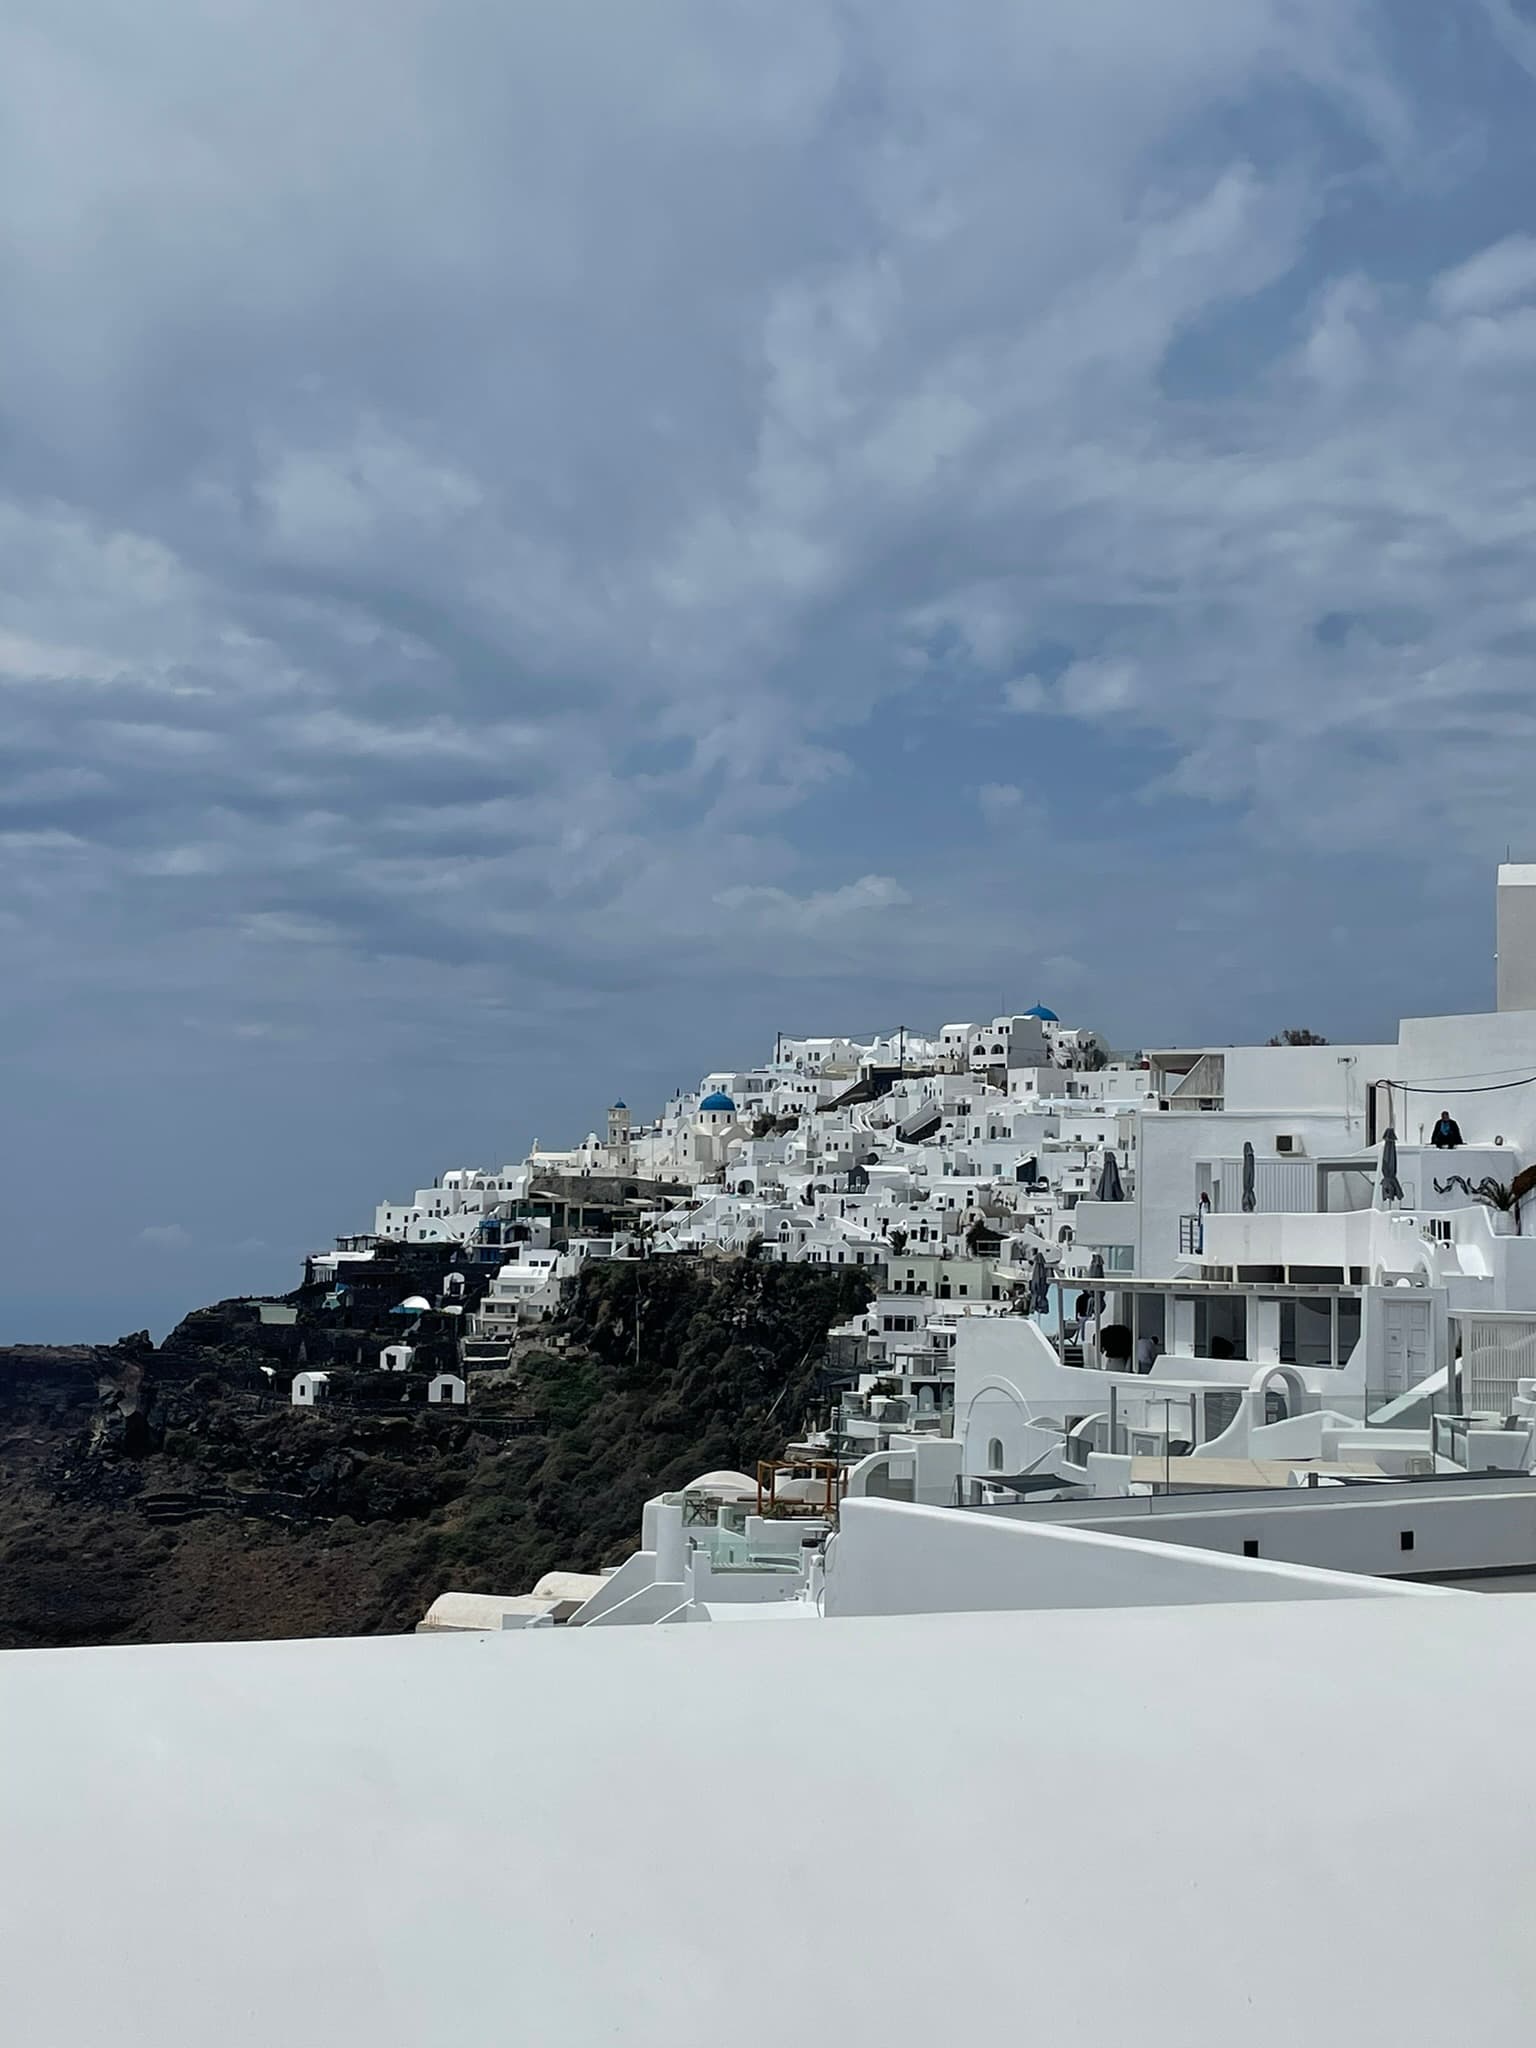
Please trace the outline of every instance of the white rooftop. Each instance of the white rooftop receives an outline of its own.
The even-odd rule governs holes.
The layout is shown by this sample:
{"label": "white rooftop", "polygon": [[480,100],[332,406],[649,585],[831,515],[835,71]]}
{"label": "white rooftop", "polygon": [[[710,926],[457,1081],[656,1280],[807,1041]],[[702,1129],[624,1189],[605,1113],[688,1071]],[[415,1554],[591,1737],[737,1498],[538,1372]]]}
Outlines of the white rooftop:
{"label": "white rooftop", "polygon": [[[8,2038],[43,2048],[269,2048],[274,2041],[356,2048],[502,2040],[656,2048],[785,2030],[843,2044],[1048,2039],[1157,2048],[1259,2048],[1366,2035],[1401,2048],[1525,2038],[1536,2002],[1536,1853],[1520,1788],[1536,1686],[1536,1604],[1450,1595],[1442,1598],[852,1620],[798,1628],[666,1628],[8,1654],[0,1658],[0,1930]],[[903,1724],[943,1732],[924,1769],[905,1769],[885,1738],[896,1701]],[[82,1966],[81,1886],[95,1902]]]}

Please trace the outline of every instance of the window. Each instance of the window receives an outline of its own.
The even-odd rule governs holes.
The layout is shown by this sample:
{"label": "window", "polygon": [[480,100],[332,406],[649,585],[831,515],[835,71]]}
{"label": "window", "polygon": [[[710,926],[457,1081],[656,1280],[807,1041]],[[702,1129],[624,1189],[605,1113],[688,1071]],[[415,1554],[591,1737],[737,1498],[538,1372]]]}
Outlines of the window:
{"label": "window", "polygon": [[1213,1389],[1204,1394],[1204,1419],[1205,1441],[1209,1442],[1223,1434],[1237,1418],[1243,1397],[1238,1389]]}
{"label": "window", "polygon": [[988,1452],[988,1470],[1000,1473],[1003,1469],[1003,1445],[1001,1439],[994,1438],[989,1441]]}
{"label": "window", "polygon": [[1336,1363],[1341,1367],[1347,1365],[1360,1339],[1362,1331],[1362,1305],[1359,1299],[1340,1297],[1336,1303],[1335,1312],[1337,1321],[1336,1344]]}
{"label": "window", "polygon": [[1253,1559],[1257,1559],[1261,1553],[1258,1539],[1243,1539],[1243,1557]]}
{"label": "window", "polygon": [[1409,1530],[1400,1531],[1400,1550],[1404,1552],[1412,1552],[1415,1546],[1415,1536],[1413,1531]]}
{"label": "window", "polygon": [[1238,1359],[1246,1358],[1246,1300],[1236,1296],[1196,1297],[1194,1351],[1196,1356]]}
{"label": "window", "polygon": [[1279,1357],[1281,1363],[1330,1368],[1346,1363],[1361,1335],[1361,1305],[1358,1299],[1302,1298],[1281,1301]]}

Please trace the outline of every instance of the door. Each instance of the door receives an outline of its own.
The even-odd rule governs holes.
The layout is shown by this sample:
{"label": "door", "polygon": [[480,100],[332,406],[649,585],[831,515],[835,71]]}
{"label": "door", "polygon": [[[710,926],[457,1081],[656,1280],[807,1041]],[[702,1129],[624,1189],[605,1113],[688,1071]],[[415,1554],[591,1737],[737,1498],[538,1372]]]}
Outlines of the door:
{"label": "door", "polygon": [[1388,1400],[1394,1399],[1427,1376],[1432,1367],[1431,1305],[1427,1299],[1410,1297],[1399,1300],[1390,1300],[1383,1303],[1385,1323],[1384,1370],[1384,1394]]}

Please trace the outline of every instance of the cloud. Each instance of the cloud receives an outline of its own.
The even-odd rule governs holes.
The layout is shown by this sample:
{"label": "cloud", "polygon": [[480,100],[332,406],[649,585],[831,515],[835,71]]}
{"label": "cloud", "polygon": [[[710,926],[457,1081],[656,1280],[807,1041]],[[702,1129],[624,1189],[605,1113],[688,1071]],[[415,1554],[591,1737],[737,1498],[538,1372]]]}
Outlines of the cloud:
{"label": "cloud", "polygon": [[1536,239],[1525,235],[1511,235],[1436,278],[1431,293],[1437,311],[1448,316],[1493,312],[1536,293]]}
{"label": "cloud", "polygon": [[977,790],[977,807],[989,827],[998,828],[1006,827],[1011,838],[1023,833],[1048,835],[1054,827],[1048,806],[1018,784],[1010,783],[985,783]]}
{"label": "cloud", "polygon": [[738,886],[718,893],[713,900],[724,909],[740,915],[747,924],[801,934],[815,934],[909,904],[908,892],[890,876],[869,874],[840,887],[797,896],[781,888]]}
{"label": "cloud", "polygon": [[1084,962],[1074,955],[1064,953],[1049,955],[1040,961],[1041,972],[1048,977],[1053,987],[1060,989],[1071,989],[1082,984],[1089,972]]}
{"label": "cloud", "polygon": [[993,821],[1011,814],[1017,814],[1024,804],[1023,791],[1015,784],[987,783],[981,786],[978,792],[978,805],[984,815]]}
{"label": "cloud", "polygon": [[326,945],[338,936],[336,927],[322,919],[277,911],[259,911],[248,916],[241,922],[245,936],[263,943],[308,946]]}
{"label": "cloud", "polygon": [[1070,715],[1090,719],[1126,711],[1136,700],[1138,692],[1138,672],[1135,664],[1124,660],[1092,659],[1072,664],[1059,679],[1055,698],[1062,711]]}
{"label": "cloud", "polygon": [[[274,0],[258,9],[162,0],[124,37],[116,0],[17,0],[0,23],[0,675],[8,749],[0,795],[11,1007],[0,1041],[49,1098],[83,1072],[115,1086],[80,1129],[140,1168],[123,1199],[170,1214],[216,1123],[254,1236],[331,1235],[342,1187],[366,1217],[376,1176],[426,1174],[438,1145],[480,1149],[489,1073],[539,1073],[540,1126],[590,1120],[587,1092],[617,1043],[647,1073],[749,1054],[783,974],[824,1019],[1005,1006],[1023,946],[1084,961],[1075,999],[1113,1034],[1237,1032],[1278,967],[1345,1001],[1308,935],[1342,897],[1402,933],[1438,912],[1425,1002],[1480,1000],[1482,868],[1525,829],[1536,749],[1531,693],[1536,244],[1508,228],[1536,96],[1519,13],[1495,1],[1422,23],[1382,0],[964,0],[956,24],[917,0],[767,10],[743,0],[545,10]],[[495,1144],[531,1134],[498,1077]],[[1162,931],[1171,901],[1202,928],[1176,960]],[[1395,1002],[1397,985],[1361,966],[1361,1005]],[[1029,864],[999,859],[1000,837],[1028,819]],[[133,1118],[183,1132],[162,1158]]]}
{"label": "cloud", "polygon": [[1020,713],[1032,713],[1045,708],[1047,701],[1046,686],[1039,676],[1032,674],[1007,680],[1003,686],[1003,701],[1008,710]]}
{"label": "cloud", "polygon": [[177,1252],[189,1249],[193,1241],[191,1234],[180,1224],[171,1223],[159,1225],[146,1226],[138,1232],[138,1241],[155,1250]]}

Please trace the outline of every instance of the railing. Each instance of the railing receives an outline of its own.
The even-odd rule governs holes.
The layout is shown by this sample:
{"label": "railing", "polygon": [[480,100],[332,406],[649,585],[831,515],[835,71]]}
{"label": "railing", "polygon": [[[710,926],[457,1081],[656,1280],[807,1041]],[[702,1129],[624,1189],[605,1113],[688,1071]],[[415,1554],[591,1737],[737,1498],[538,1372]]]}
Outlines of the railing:
{"label": "railing", "polygon": [[[1449,1414],[1431,1416],[1431,1451],[1437,1465],[1444,1460],[1461,1469],[1461,1476],[1485,1478],[1498,1477],[1518,1477],[1530,1482],[1532,1476],[1522,1465],[1514,1467],[1503,1466],[1473,1474],[1470,1470],[1469,1437],[1474,1432],[1487,1431],[1497,1426],[1486,1416]],[[1528,1421],[1516,1425],[1525,1432],[1527,1451],[1536,1432],[1536,1425]]]}
{"label": "railing", "polygon": [[1201,1255],[1203,1251],[1204,1228],[1202,1214],[1183,1214],[1179,1220],[1179,1254],[1184,1257]]}
{"label": "railing", "polygon": [[914,1378],[934,1377],[943,1374],[952,1374],[954,1366],[953,1350],[933,1348],[904,1349],[899,1341],[892,1343],[887,1340],[892,1364],[900,1360],[900,1374]]}
{"label": "railing", "polygon": [[[1180,1483],[1177,1476],[1168,1491],[1137,1495],[1114,1495],[1058,1500],[1013,1500],[985,1505],[956,1501],[975,1512],[1002,1519],[1065,1523],[1091,1532],[1100,1521],[1183,1515],[1196,1500],[1206,1508],[1218,1510],[1262,1503],[1265,1511],[1306,1513],[1317,1508],[1317,1494],[1310,1486],[1229,1488]],[[1431,1488],[1437,1497],[1453,1497],[1457,1488],[1471,1487],[1481,1491],[1531,1494],[1536,1485],[1531,1474],[1507,1472],[1468,1473],[1441,1469],[1363,1481],[1351,1475],[1344,1480],[1348,1487],[1367,1488],[1373,1501],[1407,1503],[1423,1497],[1421,1489]],[[986,1475],[968,1475],[963,1484],[974,1488],[987,1484]]]}
{"label": "railing", "polygon": [[1466,1413],[1504,1417],[1511,1413],[1520,1379],[1536,1377],[1536,1317],[1504,1312],[1458,1314],[1452,1318],[1459,1349],[1460,1407]]}

